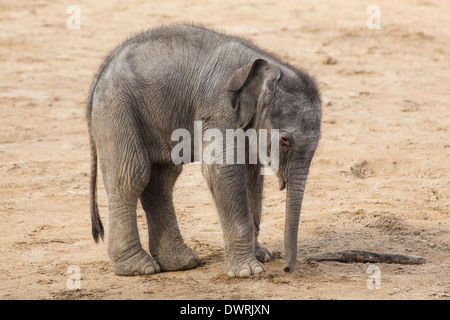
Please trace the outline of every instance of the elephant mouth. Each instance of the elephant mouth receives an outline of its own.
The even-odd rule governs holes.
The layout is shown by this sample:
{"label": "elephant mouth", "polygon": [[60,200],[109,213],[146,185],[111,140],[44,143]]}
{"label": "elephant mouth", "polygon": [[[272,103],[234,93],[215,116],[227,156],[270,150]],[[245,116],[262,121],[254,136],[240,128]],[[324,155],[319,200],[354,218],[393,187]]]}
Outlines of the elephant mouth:
{"label": "elephant mouth", "polygon": [[281,191],[285,189],[286,185],[286,181],[285,180],[281,174],[278,174],[279,184],[279,188]]}

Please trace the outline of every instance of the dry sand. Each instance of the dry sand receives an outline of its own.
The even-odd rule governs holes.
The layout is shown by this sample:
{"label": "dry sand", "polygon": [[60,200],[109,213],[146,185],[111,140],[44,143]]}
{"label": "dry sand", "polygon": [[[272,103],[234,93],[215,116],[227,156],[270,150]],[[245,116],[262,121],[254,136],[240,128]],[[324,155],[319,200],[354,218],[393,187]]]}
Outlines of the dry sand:
{"label": "dry sand", "polygon": [[[18,1],[3,0],[0,7],[0,299],[450,299],[450,238],[449,234],[450,156],[450,48],[449,3],[444,1],[377,1],[381,14],[381,29],[369,29],[366,24],[368,2],[353,0],[340,3],[323,1],[143,1],[76,1],[81,13],[81,29],[71,30],[66,27],[68,1]],[[158,25],[185,21],[200,23],[231,33],[242,35],[316,76],[324,97],[322,138],[311,168],[304,201],[299,232],[299,255],[295,271],[286,275],[282,270],[285,191],[280,191],[275,177],[265,179],[261,242],[275,252],[275,259],[265,264],[267,271],[264,276],[245,279],[228,279],[223,272],[223,241],[216,210],[197,164],[186,165],[176,185],[175,203],[184,240],[205,260],[205,265],[192,270],[137,277],[118,277],[111,271],[105,242],[96,246],[91,238],[89,208],[89,149],[85,116],[85,104],[92,79],[106,54],[131,35]],[[423,255],[428,261],[421,265],[379,264],[380,288],[370,290],[367,284],[369,263],[304,262],[306,254],[350,249]],[[81,290],[71,290],[67,285],[70,265],[78,266],[81,273]],[[145,216],[139,207],[138,220],[143,246],[148,249]],[[99,201],[102,219],[107,227],[106,195],[100,182]]]}

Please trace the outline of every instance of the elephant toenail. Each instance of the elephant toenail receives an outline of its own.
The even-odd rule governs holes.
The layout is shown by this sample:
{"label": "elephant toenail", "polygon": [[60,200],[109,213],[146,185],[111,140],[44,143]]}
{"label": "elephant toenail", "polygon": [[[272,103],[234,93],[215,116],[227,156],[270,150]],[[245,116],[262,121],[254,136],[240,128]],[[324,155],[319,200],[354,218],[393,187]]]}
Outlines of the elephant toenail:
{"label": "elephant toenail", "polygon": [[232,271],[228,271],[227,273],[228,277],[233,278],[236,276],[234,272]]}
{"label": "elephant toenail", "polygon": [[259,274],[265,271],[264,270],[264,269],[260,267],[256,267],[254,270],[254,274]]}
{"label": "elephant toenail", "polygon": [[147,266],[144,271],[144,274],[151,274],[155,273],[155,268],[152,266]]}
{"label": "elephant toenail", "polygon": [[250,277],[251,275],[251,273],[249,269],[242,269],[239,273],[239,277]]}

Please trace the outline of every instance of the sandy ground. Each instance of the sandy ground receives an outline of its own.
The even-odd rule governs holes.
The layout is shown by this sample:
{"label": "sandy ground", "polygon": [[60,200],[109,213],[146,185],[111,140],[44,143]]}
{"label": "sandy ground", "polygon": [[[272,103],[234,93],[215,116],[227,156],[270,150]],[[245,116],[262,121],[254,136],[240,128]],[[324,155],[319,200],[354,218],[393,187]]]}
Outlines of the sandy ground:
{"label": "sandy ground", "polygon": [[[449,104],[450,46],[449,3],[435,0],[419,1],[329,1],[156,1],[75,1],[80,8],[81,29],[67,29],[66,22],[70,15],[66,10],[74,1],[15,1],[3,0],[0,9],[0,299],[450,299],[450,257],[449,212],[450,198],[450,108]],[[131,35],[158,25],[184,21],[201,23],[231,33],[242,35],[275,52],[282,58],[316,75],[324,97],[322,139],[312,165],[303,206],[299,234],[299,255],[295,272],[286,274],[282,271],[285,192],[279,191],[276,179],[268,176],[265,182],[261,241],[275,253],[275,259],[265,264],[267,271],[264,276],[246,279],[228,279],[223,272],[223,241],[216,210],[197,164],[186,165],[176,185],[175,203],[184,240],[206,261],[204,265],[193,270],[136,277],[118,277],[111,271],[105,242],[96,246],[91,238],[88,202],[89,150],[85,117],[85,105],[91,81],[107,53]],[[306,254],[350,249],[423,255],[428,261],[421,265],[378,264],[380,289],[370,289],[371,265],[360,263],[348,264],[333,262],[308,263],[303,260]],[[369,29],[366,24],[370,14],[366,10],[370,4],[377,4],[381,11],[381,29]],[[70,267],[80,268],[82,289],[71,290]],[[101,215],[106,226],[108,217],[104,187],[99,183],[99,200]],[[148,249],[145,216],[139,207],[138,220],[143,246]]]}

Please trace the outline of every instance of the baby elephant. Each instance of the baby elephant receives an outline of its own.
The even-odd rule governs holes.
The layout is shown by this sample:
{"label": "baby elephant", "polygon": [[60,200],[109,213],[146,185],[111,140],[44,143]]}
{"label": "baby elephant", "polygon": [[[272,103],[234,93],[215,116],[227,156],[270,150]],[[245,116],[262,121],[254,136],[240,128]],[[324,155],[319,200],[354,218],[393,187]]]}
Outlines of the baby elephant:
{"label": "baby elephant", "polygon": [[[188,25],[175,25],[147,31],[128,40],[113,51],[100,68],[93,82],[87,105],[87,118],[91,149],[90,206],[94,241],[103,240],[104,231],[99,215],[96,198],[97,158],[99,162],[108,199],[109,217],[108,251],[114,272],[119,275],[143,275],[157,272],[194,268],[201,263],[200,257],[184,243],[178,226],[172,195],[174,185],[182,170],[182,163],[193,161],[199,150],[179,150],[184,162],[174,161],[172,152],[179,141],[173,138],[174,130],[181,129],[193,136],[212,129],[226,137],[229,130],[245,132],[245,141],[251,141],[249,132],[279,132],[278,136],[265,137],[272,155],[276,155],[276,170],[281,190],[286,188],[285,253],[285,272],[293,270],[297,254],[297,237],[301,205],[309,167],[319,141],[321,116],[321,101],[319,91],[313,78],[241,38],[221,34],[203,27]],[[219,215],[224,238],[225,271],[229,277],[247,277],[264,272],[263,263],[271,258],[271,252],[258,242],[260,226],[263,181],[261,151],[259,147],[257,161],[249,161],[251,145],[233,147],[233,157],[228,154],[230,144],[223,139],[223,147],[215,149],[214,157],[202,160],[202,172],[212,193]],[[137,227],[136,210],[138,199],[145,211],[148,225],[150,255],[142,248]],[[212,142],[204,138],[197,147],[202,151],[206,150]],[[244,150],[245,161],[233,161],[236,155]],[[214,138],[216,146],[222,140]]]}

